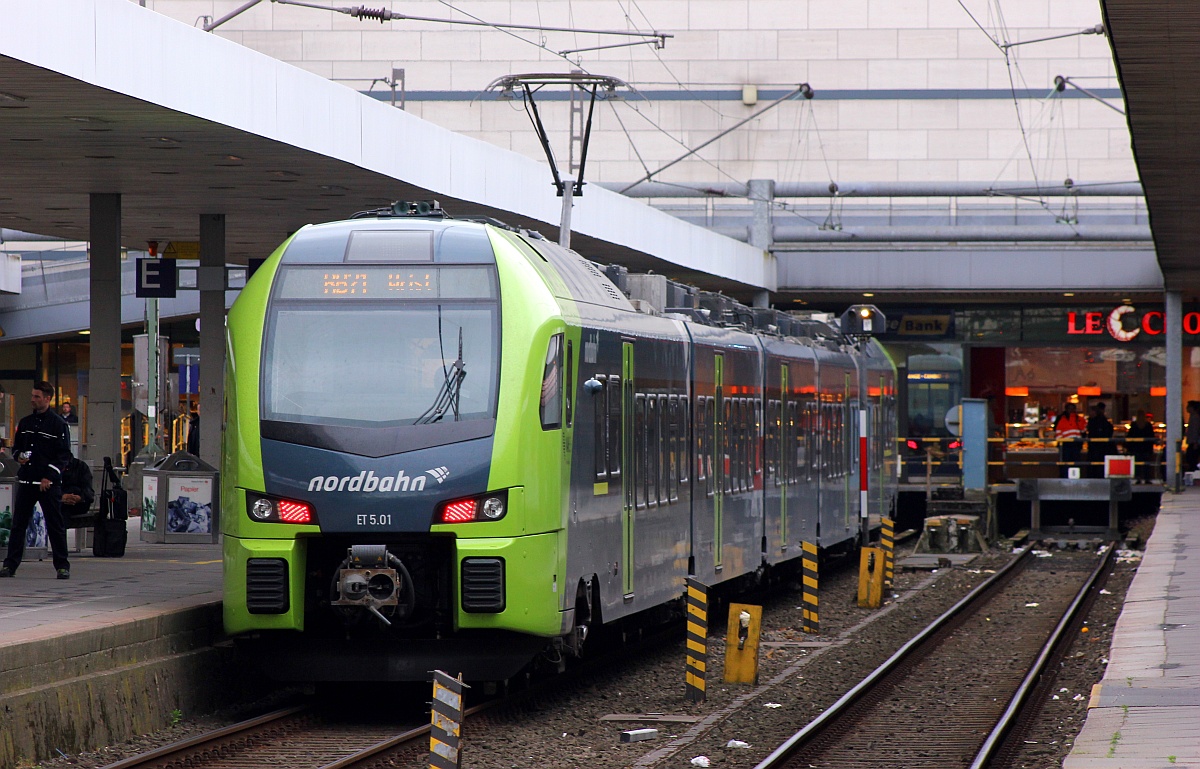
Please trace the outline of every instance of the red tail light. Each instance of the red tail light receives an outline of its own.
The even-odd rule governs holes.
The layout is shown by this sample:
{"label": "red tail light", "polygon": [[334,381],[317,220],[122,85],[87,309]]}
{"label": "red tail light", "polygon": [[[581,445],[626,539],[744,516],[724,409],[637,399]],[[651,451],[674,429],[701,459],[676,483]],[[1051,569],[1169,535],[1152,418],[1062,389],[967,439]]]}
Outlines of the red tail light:
{"label": "red tail light", "polygon": [[458,523],[469,522],[475,520],[475,516],[477,503],[476,499],[467,499],[448,503],[442,508],[441,523]]}
{"label": "red tail light", "polygon": [[917,441],[909,439],[907,442],[907,447],[914,451],[919,449],[919,445]]}
{"label": "red tail light", "polygon": [[961,441],[955,441],[949,442],[948,448],[952,450],[961,448],[962,445]]}
{"label": "red tail light", "polygon": [[312,512],[310,507],[307,503],[288,500],[280,500],[278,503],[278,512],[280,521],[287,523],[300,524],[312,523]]}

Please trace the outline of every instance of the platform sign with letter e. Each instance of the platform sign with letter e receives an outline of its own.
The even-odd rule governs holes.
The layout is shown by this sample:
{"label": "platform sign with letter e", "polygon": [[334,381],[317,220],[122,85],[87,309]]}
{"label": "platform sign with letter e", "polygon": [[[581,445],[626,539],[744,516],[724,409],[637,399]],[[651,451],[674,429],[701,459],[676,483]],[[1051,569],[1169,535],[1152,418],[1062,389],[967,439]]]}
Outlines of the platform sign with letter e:
{"label": "platform sign with letter e", "polygon": [[177,284],[177,265],[173,259],[139,258],[136,261],[136,275],[135,296],[139,298],[176,298]]}

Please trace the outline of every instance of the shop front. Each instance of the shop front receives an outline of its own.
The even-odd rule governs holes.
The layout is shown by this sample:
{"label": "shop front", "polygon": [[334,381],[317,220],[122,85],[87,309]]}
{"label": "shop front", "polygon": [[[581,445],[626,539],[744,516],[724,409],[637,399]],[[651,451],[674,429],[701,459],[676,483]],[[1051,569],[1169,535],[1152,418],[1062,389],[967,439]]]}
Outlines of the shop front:
{"label": "shop front", "polygon": [[[925,474],[944,475],[952,462],[954,441],[944,423],[945,410],[963,397],[985,398],[990,402],[992,455],[990,479],[994,482],[1024,477],[1059,477],[1077,465],[1081,476],[1103,477],[1104,456],[1132,454],[1144,469],[1139,477],[1161,479],[1166,391],[1163,306],[1126,303],[1112,306],[937,308],[885,308],[890,324],[884,341],[903,371],[905,413],[901,425],[908,457],[905,469],[911,481],[922,458]],[[1200,306],[1185,307],[1182,320],[1184,335],[1183,400],[1200,400]],[[1094,423],[1090,442],[1079,446],[1077,459],[1069,447],[1065,458],[1055,434],[1055,421],[1070,409],[1087,421],[1101,411],[1114,428],[1108,436],[1101,420]],[[1145,415],[1136,428],[1131,429],[1139,411]],[[1153,437],[1144,437],[1148,425]]]}

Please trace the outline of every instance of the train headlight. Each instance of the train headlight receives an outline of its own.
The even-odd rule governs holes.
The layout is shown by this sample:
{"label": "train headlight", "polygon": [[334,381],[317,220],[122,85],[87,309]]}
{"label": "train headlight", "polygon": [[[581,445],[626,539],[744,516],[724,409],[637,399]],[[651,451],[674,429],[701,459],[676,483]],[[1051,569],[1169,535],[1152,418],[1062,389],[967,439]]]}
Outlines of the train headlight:
{"label": "train headlight", "polygon": [[445,524],[497,521],[507,514],[507,490],[487,494],[457,499],[439,504],[435,511],[434,523]]}
{"label": "train headlight", "polygon": [[489,497],[482,503],[482,513],[484,517],[490,520],[496,520],[502,517],[505,511],[505,505],[503,500],[498,497]]}
{"label": "train headlight", "polygon": [[247,492],[247,514],[253,521],[268,523],[313,524],[317,522],[315,512],[309,503],[301,501],[270,497],[252,492]]}
{"label": "train headlight", "polygon": [[264,498],[259,498],[254,501],[251,506],[249,511],[252,518],[261,521],[266,521],[271,519],[275,514],[275,507],[272,501]]}

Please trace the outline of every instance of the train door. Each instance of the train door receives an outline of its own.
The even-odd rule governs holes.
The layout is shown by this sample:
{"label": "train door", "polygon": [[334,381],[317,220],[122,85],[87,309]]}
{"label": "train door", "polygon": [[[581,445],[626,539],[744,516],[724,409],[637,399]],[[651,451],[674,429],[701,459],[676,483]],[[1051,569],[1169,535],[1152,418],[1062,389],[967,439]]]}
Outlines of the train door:
{"label": "train door", "polygon": [[633,545],[634,541],[635,479],[634,441],[637,437],[634,428],[635,394],[634,383],[634,341],[623,339],[622,352],[621,417],[622,465],[625,470],[622,474],[622,517],[621,521],[622,545],[622,589],[626,598],[631,597],[634,591],[635,562]]}
{"label": "train door", "polygon": [[726,436],[725,402],[723,381],[724,377],[724,355],[719,353],[714,356],[714,405],[713,414],[714,424],[712,449],[713,453],[712,471],[713,475],[714,545],[714,568],[719,571],[722,567],[724,543],[723,528],[723,499],[726,480],[728,450]]}
{"label": "train door", "polygon": [[778,441],[778,454],[773,458],[777,465],[776,479],[780,487],[779,502],[780,525],[779,536],[779,548],[781,553],[786,553],[788,549],[789,534],[788,517],[788,484],[792,474],[790,464],[787,460],[788,437],[791,431],[779,429],[786,423],[789,410],[789,363],[780,362],[780,398],[778,410],[778,422],[777,435],[781,433],[784,439]]}

